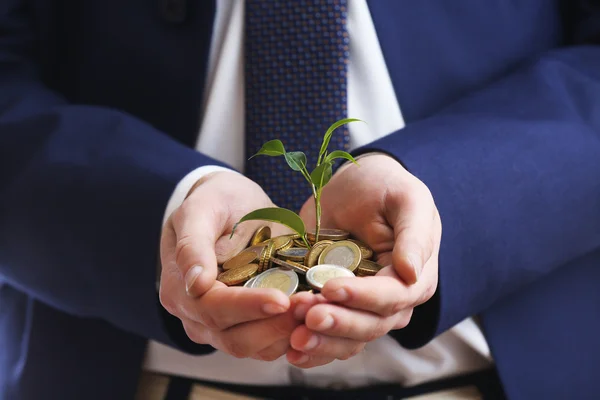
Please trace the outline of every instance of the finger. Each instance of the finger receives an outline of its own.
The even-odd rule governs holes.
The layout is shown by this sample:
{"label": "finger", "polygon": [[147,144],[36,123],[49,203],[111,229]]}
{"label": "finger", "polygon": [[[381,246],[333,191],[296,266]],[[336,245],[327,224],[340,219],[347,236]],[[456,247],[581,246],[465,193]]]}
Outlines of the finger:
{"label": "finger", "polygon": [[306,315],[308,311],[313,305],[326,302],[327,300],[320,294],[315,294],[308,292],[298,292],[291,297],[290,300],[294,318],[299,321],[304,321]]}
{"label": "finger", "polygon": [[242,287],[227,287],[219,282],[216,282],[221,286],[210,290],[201,297],[193,299],[182,295],[182,302],[180,306],[180,310],[184,317],[203,324],[213,330],[224,330],[236,325],[251,321],[263,319],[286,312],[290,306],[290,300],[284,293],[277,289],[264,288],[258,289],[253,289]]}
{"label": "finger", "polygon": [[408,309],[389,317],[384,317],[368,312],[350,309],[340,306],[332,304],[320,304],[311,308],[307,314],[305,323],[306,327],[312,331],[330,336],[350,339],[365,342],[369,342],[385,335],[391,330],[408,325],[412,313],[412,309]]}
{"label": "finger", "polygon": [[425,264],[433,254],[435,241],[438,240],[434,227],[434,220],[437,213],[434,202],[429,191],[425,185],[421,183],[410,188],[410,192],[406,192],[402,195],[389,195],[386,206],[386,217],[388,221],[394,228],[395,237],[392,257],[394,267],[398,275],[408,284],[414,284],[418,279]]}
{"label": "finger", "polygon": [[265,320],[248,322],[244,324],[231,327],[230,329],[224,331],[213,333],[213,340],[211,344],[216,348],[229,354],[239,358],[252,357],[277,342],[283,339],[289,340],[292,332],[299,324],[290,313],[285,313]]}
{"label": "finger", "polygon": [[279,358],[285,354],[290,347],[288,338],[284,338],[276,342],[264,349],[258,352],[256,356],[252,357],[253,358],[264,361],[273,361]]}
{"label": "finger", "polygon": [[294,365],[297,367],[305,369],[325,365],[330,363],[336,359],[331,357],[327,357],[311,356],[291,348],[286,352],[286,357],[289,363]]}
{"label": "finger", "polygon": [[388,316],[393,315],[406,308],[413,307],[419,298],[421,285],[416,286],[407,286],[389,266],[379,272],[377,276],[362,277],[361,279],[347,278],[343,278],[333,279],[327,282],[323,288],[321,293],[325,299],[353,308],[371,312],[383,316]]}
{"label": "finger", "polygon": [[176,235],[176,240],[172,247],[174,261],[184,278],[186,291],[190,296],[195,297],[202,295],[212,286],[216,279],[217,273],[217,262],[215,250],[215,242],[224,229],[218,209],[209,203],[199,205],[187,198],[183,203],[171,216],[168,221]]}
{"label": "finger", "polygon": [[359,341],[342,337],[334,337],[320,334],[312,331],[304,325],[300,325],[292,334],[290,340],[290,344],[293,349],[300,351],[310,356],[325,357],[329,357],[342,360],[345,360],[358,353],[364,349],[365,342]]}

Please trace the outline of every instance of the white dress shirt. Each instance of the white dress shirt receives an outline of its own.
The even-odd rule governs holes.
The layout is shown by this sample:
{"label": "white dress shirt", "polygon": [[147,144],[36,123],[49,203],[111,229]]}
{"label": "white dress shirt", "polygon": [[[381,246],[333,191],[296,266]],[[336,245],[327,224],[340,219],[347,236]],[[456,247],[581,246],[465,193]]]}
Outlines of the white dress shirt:
{"label": "white dress shirt", "polygon": [[[272,362],[235,358],[219,351],[209,355],[192,356],[152,341],[149,345],[143,369],[160,373],[179,375],[206,380],[245,384],[274,385],[306,384],[321,387],[354,387],[390,381],[406,386],[482,369],[492,364],[491,354],[482,332],[470,317],[419,349],[413,350],[404,349],[389,335],[367,344],[365,351],[346,361],[337,360],[330,364],[306,370],[297,368],[289,364],[284,356]],[[217,0],[216,18],[213,33],[201,125],[196,149],[243,172],[245,159],[244,148],[244,91],[243,38],[244,2],[235,0]],[[361,146],[404,127],[404,122],[372,21],[366,0],[348,0],[348,31],[350,39],[350,58],[348,68],[348,117],[363,119],[368,124],[356,123],[348,125],[351,139],[351,149]],[[164,219],[181,203],[189,189],[202,175],[222,168],[215,166],[204,166],[188,174],[177,186],[167,206]]]}

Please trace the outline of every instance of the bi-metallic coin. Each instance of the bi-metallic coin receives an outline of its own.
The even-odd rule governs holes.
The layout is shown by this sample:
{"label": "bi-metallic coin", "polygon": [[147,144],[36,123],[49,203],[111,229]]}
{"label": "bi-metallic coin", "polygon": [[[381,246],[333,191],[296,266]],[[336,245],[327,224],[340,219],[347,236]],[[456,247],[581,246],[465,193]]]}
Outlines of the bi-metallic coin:
{"label": "bi-metallic coin", "polygon": [[306,280],[308,284],[316,290],[321,290],[327,281],[334,278],[343,277],[355,277],[354,273],[348,269],[337,265],[327,264],[319,264],[309,269],[306,275]]}
{"label": "bi-metallic coin", "polygon": [[306,248],[292,247],[290,248],[284,249],[277,251],[278,258],[289,261],[303,262],[305,257],[309,250]]}
{"label": "bi-metallic coin", "polygon": [[299,283],[298,275],[294,271],[281,268],[272,268],[258,275],[252,285],[252,288],[275,288],[280,290],[289,296],[295,293]]}
{"label": "bi-metallic coin", "polygon": [[354,243],[350,241],[344,240],[335,243],[329,246],[324,250],[321,253],[318,260],[320,264],[332,264],[344,267],[352,271],[356,269],[362,260],[360,248]]}

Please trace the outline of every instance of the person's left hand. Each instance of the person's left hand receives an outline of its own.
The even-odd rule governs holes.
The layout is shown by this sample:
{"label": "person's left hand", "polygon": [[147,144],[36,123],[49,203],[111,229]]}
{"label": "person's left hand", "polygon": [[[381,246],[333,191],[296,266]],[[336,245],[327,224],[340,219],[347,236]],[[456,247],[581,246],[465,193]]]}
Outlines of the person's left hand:
{"label": "person's left hand", "polygon": [[[291,348],[286,355],[290,363],[302,368],[308,368],[326,364],[336,359],[344,360],[362,351],[366,343],[385,335],[391,330],[404,328],[410,321],[414,307],[432,298],[437,286],[439,245],[441,238],[441,224],[440,217],[428,188],[391,157],[377,154],[360,158],[358,166],[350,164],[341,168],[324,188],[322,194],[322,227],[344,229],[371,247],[377,255],[377,262],[385,267],[375,277],[337,278],[327,282],[320,294],[300,293],[295,295],[295,317],[305,323],[296,328],[290,339]],[[315,225],[314,199],[310,198],[304,205],[300,214],[307,225]]]}

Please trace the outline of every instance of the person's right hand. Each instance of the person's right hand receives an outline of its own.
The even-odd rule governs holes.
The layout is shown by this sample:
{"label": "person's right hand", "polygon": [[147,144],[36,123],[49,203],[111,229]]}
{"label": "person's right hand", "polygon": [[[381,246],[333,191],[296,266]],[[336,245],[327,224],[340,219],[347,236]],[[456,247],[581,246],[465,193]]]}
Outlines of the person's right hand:
{"label": "person's right hand", "polygon": [[[256,183],[237,173],[222,171],[207,175],[197,184],[180,207],[173,212],[164,226],[161,239],[161,257],[162,267],[159,293],[161,303],[166,310],[180,319],[189,338],[198,344],[208,344],[217,349],[239,358],[249,357],[264,360],[274,360],[285,354],[289,346],[290,334],[299,323],[294,319],[290,307],[290,299],[278,289],[252,289],[241,287],[228,287],[217,280],[217,264],[225,261],[246,247],[259,223],[245,222],[237,227],[233,238],[229,238],[233,225],[247,213],[256,209],[274,206],[270,199]],[[272,230],[278,229],[271,225]]]}

